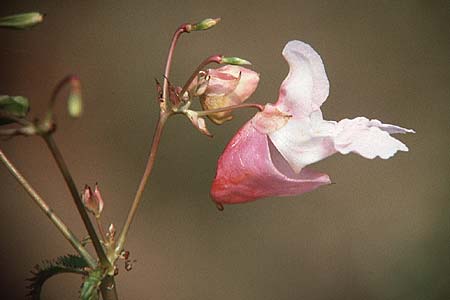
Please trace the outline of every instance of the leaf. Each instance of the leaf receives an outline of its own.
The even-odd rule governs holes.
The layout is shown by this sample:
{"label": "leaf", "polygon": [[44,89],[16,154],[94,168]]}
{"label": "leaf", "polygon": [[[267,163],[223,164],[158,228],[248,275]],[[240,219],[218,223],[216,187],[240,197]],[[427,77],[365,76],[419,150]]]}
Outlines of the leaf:
{"label": "leaf", "polygon": [[99,298],[99,288],[102,280],[105,274],[105,272],[100,269],[96,269],[92,271],[91,271],[84,281],[80,292],[80,298],[83,300],[98,300]]}
{"label": "leaf", "polygon": [[47,260],[43,261],[40,265],[36,265],[34,269],[30,272],[34,275],[27,280],[31,282],[28,287],[30,290],[28,294],[33,300],[39,300],[43,284],[51,277],[63,273],[72,273],[84,275],[87,275],[87,271],[84,269],[88,267],[87,262],[81,257],[77,255],[72,255],[68,255],[59,257],[54,260]]}
{"label": "leaf", "polygon": [[30,12],[28,13],[17,14],[13,15],[7,16],[0,18],[0,27],[3,27],[13,29],[26,29],[34,26],[42,22],[43,20],[44,15],[40,13],[36,12]]}
{"label": "leaf", "polygon": [[24,118],[28,113],[30,108],[28,99],[22,96],[16,96],[0,95],[0,125],[8,124],[14,122],[14,121],[7,117],[1,116],[1,112],[7,115],[11,115],[13,117],[20,118]]}

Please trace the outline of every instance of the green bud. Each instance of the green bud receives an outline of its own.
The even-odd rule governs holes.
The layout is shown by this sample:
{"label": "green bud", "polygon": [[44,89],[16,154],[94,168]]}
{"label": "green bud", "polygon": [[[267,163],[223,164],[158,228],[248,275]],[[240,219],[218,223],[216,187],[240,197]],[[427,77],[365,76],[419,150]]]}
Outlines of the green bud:
{"label": "green bud", "polygon": [[[18,118],[24,118],[27,114],[30,108],[29,102],[27,98],[20,96],[14,96],[0,95],[0,111]],[[0,118],[0,125],[8,124],[14,122],[7,118]]]}
{"label": "green bud", "polygon": [[189,32],[192,31],[206,30],[211,28],[215,26],[221,19],[219,18],[211,19],[213,18],[207,18],[202,21],[195,24],[189,26],[188,29]]}
{"label": "green bud", "polygon": [[42,22],[43,20],[44,15],[40,13],[36,12],[29,12],[31,13],[26,13],[13,15],[0,18],[0,27],[10,28],[15,29],[26,29],[34,26]]}
{"label": "green bud", "polygon": [[240,65],[251,65],[251,62],[247,61],[247,60],[236,57],[222,57],[221,62],[219,63],[223,64]]}
{"label": "green bud", "polygon": [[76,118],[80,117],[82,113],[83,107],[81,92],[80,82],[77,78],[73,78],[70,82],[70,91],[67,104],[68,106],[68,112],[71,117]]}

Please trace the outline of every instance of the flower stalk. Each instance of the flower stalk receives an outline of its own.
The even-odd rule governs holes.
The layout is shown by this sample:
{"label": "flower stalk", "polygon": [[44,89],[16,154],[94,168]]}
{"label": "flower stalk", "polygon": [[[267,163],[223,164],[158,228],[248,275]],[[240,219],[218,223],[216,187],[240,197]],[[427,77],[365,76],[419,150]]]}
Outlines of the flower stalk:
{"label": "flower stalk", "polygon": [[127,218],[121,231],[119,237],[117,241],[116,251],[116,255],[119,255],[123,249],[130,226],[135,216],[140,203],[141,203],[143,193],[146,185],[152,172],[160,142],[164,127],[168,118],[174,113],[161,111],[160,115],[155,132],[153,138],[152,144],[147,163],[146,167],[133,201],[128,214]]}

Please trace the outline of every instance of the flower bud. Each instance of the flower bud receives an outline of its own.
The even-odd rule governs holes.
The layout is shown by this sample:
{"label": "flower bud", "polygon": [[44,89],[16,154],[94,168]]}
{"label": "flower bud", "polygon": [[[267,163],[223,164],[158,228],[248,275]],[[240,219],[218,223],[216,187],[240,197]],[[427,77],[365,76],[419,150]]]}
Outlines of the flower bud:
{"label": "flower bud", "polygon": [[251,62],[248,61],[244,59],[242,59],[238,57],[222,57],[220,63],[223,64],[240,65],[251,65]]}
{"label": "flower bud", "polygon": [[82,113],[83,107],[81,92],[81,88],[80,81],[77,77],[74,77],[70,79],[70,91],[69,96],[67,101],[69,115],[74,118],[76,118],[80,117]]}
{"label": "flower bud", "polygon": [[82,194],[82,200],[85,207],[88,211],[94,214],[96,218],[99,218],[103,209],[104,203],[100,192],[98,188],[98,185],[96,183],[95,188],[93,193],[91,189],[88,185],[86,185]]}
{"label": "flower bud", "polygon": [[195,31],[206,30],[211,28],[215,26],[221,19],[219,18],[211,19],[213,18],[209,18],[202,20],[202,21],[195,24],[191,24],[187,26],[187,32]]}
{"label": "flower bud", "polygon": [[43,21],[43,14],[36,12],[29,12],[31,13],[26,13],[13,15],[0,18],[0,27],[10,28],[15,29],[24,29],[29,28]]}

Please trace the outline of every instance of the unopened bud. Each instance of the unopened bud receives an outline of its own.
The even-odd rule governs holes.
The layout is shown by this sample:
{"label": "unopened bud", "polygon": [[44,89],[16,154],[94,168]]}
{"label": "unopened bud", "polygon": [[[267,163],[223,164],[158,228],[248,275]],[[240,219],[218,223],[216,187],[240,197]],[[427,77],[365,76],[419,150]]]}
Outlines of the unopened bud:
{"label": "unopened bud", "polygon": [[223,64],[240,65],[251,65],[251,62],[248,61],[244,59],[242,59],[238,57],[222,57],[220,63]]}
{"label": "unopened bud", "polygon": [[74,118],[76,118],[80,117],[82,113],[83,107],[81,92],[81,88],[80,81],[77,77],[73,77],[70,81],[70,91],[67,104],[68,106],[68,111],[70,116]]}
{"label": "unopened bud", "polygon": [[43,20],[43,14],[36,12],[29,12],[31,13],[26,13],[13,15],[0,18],[0,27],[10,28],[15,29],[24,29],[29,28],[33,26],[42,22]]}
{"label": "unopened bud", "polygon": [[86,185],[82,194],[82,200],[85,207],[88,211],[94,214],[96,218],[99,218],[103,209],[104,203],[99,190],[97,184],[96,185],[93,193],[91,189],[88,185]]}
{"label": "unopened bud", "polygon": [[187,26],[187,30],[188,32],[195,31],[206,30],[211,28],[215,26],[221,19],[219,18],[214,18],[216,19],[211,18],[207,18],[202,21],[195,24],[192,24]]}

